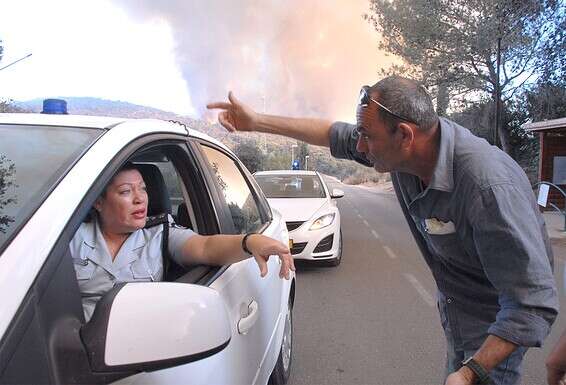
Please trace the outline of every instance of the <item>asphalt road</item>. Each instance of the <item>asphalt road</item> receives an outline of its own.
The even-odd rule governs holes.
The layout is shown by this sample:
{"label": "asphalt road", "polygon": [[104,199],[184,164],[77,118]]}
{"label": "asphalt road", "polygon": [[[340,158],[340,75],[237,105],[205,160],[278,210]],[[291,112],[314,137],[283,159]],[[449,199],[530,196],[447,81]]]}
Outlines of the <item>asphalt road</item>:
{"label": "asphalt road", "polygon": [[[393,193],[329,182],[329,188],[337,187],[345,191],[345,196],[338,203],[341,212],[344,249],[342,264],[336,268],[299,264],[297,294],[294,315],[294,348],[290,385],[314,384],[353,384],[414,385],[442,384],[444,376],[445,342],[435,302],[435,285],[431,275],[415,244]],[[523,385],[545,384],[544,358],[566,326],[566,319],[559,317],[543,349],[531,349],[526,355]],[[559,257],[556,264],[556,275],[563,309],[565,302],[562,278],[564,261]]]}

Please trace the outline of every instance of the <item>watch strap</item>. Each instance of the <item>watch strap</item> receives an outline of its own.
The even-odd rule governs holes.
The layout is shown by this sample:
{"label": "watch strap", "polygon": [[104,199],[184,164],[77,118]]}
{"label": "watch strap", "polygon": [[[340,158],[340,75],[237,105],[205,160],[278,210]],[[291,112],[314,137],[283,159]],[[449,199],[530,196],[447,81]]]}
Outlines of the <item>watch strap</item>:
{"label": "watch strap", "polygon": [[247,238],[252,235],[257,234],[255,233],[246,233],[242,239],[242,248],[244,252],[250,255],[253,255],[253,253],[248,249],[247,244]]}
{"label": "watch strap", "polygon": [[491,379],[487,371],[483,366],[473,359],[473,357],[469,357],[469,358],[463,361],[462,365],[467,367],[474,372],[477,377],[476,384],[484,385],[491,384]]}

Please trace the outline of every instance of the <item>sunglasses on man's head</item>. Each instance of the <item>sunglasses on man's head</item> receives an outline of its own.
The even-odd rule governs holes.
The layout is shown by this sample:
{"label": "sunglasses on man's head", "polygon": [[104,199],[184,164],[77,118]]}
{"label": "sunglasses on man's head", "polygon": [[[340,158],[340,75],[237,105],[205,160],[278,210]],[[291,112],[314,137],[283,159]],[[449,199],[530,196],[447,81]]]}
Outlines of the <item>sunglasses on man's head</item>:
{"label": "sunglasses on man's head", "polygon": [[370,97],[369,93],[370,87],[366,85],[361,88],[358,103],[358,107],[367,107],[371,101],[377,104],[381,108],[393,116],[401,120],[418,125],[419,124],[412,120],[395,113],[385,106],[376,100]]}

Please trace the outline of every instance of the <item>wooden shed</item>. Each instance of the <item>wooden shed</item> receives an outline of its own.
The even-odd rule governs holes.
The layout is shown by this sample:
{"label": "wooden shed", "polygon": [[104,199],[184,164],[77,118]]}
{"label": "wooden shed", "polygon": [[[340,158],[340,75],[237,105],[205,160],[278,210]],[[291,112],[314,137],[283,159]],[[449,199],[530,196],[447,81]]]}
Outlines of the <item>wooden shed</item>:
{"label": "wooden shed", "polygon": [[[539,134],[540,147],[539,160],[539,169],[538,171],[539,181],[546,181],[557,185],[564,190],[566,190],[566,117],[564,118],[528,123],[523,127],[527,130]],[[549,194],[549,200],[563,210],[565,204],[563,196],[555,188],[551,188]]]}

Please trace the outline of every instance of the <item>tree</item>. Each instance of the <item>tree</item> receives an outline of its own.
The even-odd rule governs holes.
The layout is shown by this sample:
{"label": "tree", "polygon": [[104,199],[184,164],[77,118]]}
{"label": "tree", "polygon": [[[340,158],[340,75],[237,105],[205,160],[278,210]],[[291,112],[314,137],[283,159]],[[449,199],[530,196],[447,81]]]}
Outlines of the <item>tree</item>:
{"label": "tree", "polygon": [[248,169],[251,173],[262,170],[264,160],[264,156],[260,150],[258,146],[256,141],[250,140],[244,140],[236,146],[234,152],[242,162]]}
{"label": "tree", "polygon": [[[553,70],[546,62],[548,52],[559,55],[555,50],[562,50],[562,62],[564,55],[563,27],[566,14],[562,9],[562,0],[371,0],[371,14],[365,16],[382,36],[379,48],[401,57],[403,63],[385,70],[384,74],[398,73],[420,80],[431,89],[437,100],[437,111],[443,116],[452,101],[464,100],[471,96],[476,99],[482,95],[488,95],[493,103],[503,104],[512,98],[517,91]],[[499,133],[503,149],[509,152],[509,132],[503,128]],[[501,72],[498,79],[497,63],[498,41],[500,42]]]}
{"label": "tree", "polygon": [[3,53],[3,44],[1,38],[0,40],[0,62],[2,61]]}
{"label": "tree", "polygon": [[307,143],[303,142],[299,142],[298,147],[298,153],[296,158],[300,161],[301,167],[303,169],[305,169],[306,161],[306,156],[309,155],[309,147]]}
{"label": "tree", "polygon": [[12,100],[0,98],[0,113],[10,113],[23,112],[27,112],[22,108],[21,108],[14,104]]}
{"label": "tree", "polygon": [[17,188],[15,181],[15,173],[16,171],[14,163],[7,159],[5,155],[0,155],[0,233],[6,233],[6,230],[10,223],[14,222],[14,217],[6,214],[4,208],[9,205],[17,203],[16,197],[9,194],[9,190],[12,189]]}
{"label": "tree", "polygon": [[538,84],[535,88],[525,91],[522,99],[526,101],[526,105],[525,106],[528,112],[528,117],[533,121],[538,121],[566,117],[566,81],[562,84],[558,83],[544,82]]}

